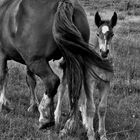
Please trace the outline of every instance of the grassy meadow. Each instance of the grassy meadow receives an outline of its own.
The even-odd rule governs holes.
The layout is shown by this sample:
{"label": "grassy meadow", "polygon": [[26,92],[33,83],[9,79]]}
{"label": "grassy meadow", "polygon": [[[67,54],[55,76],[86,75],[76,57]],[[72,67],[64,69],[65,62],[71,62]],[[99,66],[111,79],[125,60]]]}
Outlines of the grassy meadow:
{"label": "grassy meadow", "polygon": [[[107,0],[105,3],[104,0],[94,0],[94,3],[92,2],[85,5],[85,9],[87,13],[88,18],[91,30],[91,38],[90,42],[94,44],[95,42],[96,27],[94,23],[94,13],[98,10],[100,14],[103,19],[108,19],[112,16],[114,9],[118,14],[118,21],[117,25],[114,29],[114,33],[115,35],[112,41],[112,46],[111,51],[113,55],[114,71],[114,77],[111,83],[111,91],[108,98],[108,105],[106,119],[106,127],[108,140],[140,140],[140,0],[125,0],[130,2],[129,6],[125,3],[120,0]],[[31,113],[27,112],[29,105],[29,96],[30,98],[29,90],[26,83],[26,67],[12,61],[8,61],[9,74],[9,78],[6,91],[6,95],[11,102],[15,110],[9,111],[3,110],[0,114],[0,140],[59,140],[58,135],[56,130],[46,131],[48,130],[40,131],[37,128],[39,113]],[[64,140],[86,140],[85,136],[84,129],[79,128],[77,132],[64,138]],[[42,81],[37,77],[37,84],[36,91],[39,99],[41,99],[44,89]],[[62,72],[57,68],[57,62],[50,62],[53,69],[57,74],[62,76]],[[64,113],[68,111],[67,97],[64,98],[62,110]],[[66,116],[62,116],[62,126],[63,126]]]}

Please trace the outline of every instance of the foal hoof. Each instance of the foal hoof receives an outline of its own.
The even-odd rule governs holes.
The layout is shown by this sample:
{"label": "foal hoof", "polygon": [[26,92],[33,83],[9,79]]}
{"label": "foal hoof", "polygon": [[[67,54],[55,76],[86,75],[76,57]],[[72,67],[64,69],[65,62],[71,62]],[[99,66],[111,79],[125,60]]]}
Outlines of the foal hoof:
{"label": "foal hoof", "polygon": [[29,106],[31,107],[28,108],[28,112],[37,112],[38,110],[38,105],[37,104],[33,104]]}
{"label": "foal hoof", "polygon": [[41,122],[43,123],[40,123],[38,128],[40,129],[38,130],[48,129],[56,124],[55,123],[53,120],[53,122],[45,123]]}

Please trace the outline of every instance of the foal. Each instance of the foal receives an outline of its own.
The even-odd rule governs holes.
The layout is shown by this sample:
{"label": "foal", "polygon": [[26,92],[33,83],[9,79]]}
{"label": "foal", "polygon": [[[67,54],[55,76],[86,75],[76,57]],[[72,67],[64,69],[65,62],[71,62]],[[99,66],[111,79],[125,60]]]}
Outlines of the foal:
{"label": "foal", "polygon": [[[100,100],[100,101],[97,112],[98,112],[99,122],[98,134],[99,134],[101,140],[107,140],[106,136],[105,123],[105,119],[107,104],[107,97],[109,92],[110,86],[110,81],[113,75],[112,73],[106,72],[96,68],[96,73],[98,73],[103,80],[98,80],[91,78],[91,77],[90,73],[86,78],[88,82],[89,85],[85,86],[87,87],[82,87],[82,94],[80,98],[79,107],[80,111],[81,111],[83,123],[87,129],[88,131],[88,138],[93,140],[94,134],[93,125],[93,121],[96,107],[95,106],[94,100],[93,98],[94,90],[97,89],[99,90]],[[97,43],[97,48],[99,51],[100,55],[102,58],[103,59],[110,59],[110,53],[111,41],[113,37],[113,28],[117,23],[117,15],[114,11],[114,13],[110,21],[106,20],[101,20],[101,18],[97,11],[97,13],[95,15],[95,23],[98,28],[97,35],[96,34],[98,45]],[[56,124],[58,124],[60,120],[61,113],[62,99],[66,89],[67,83],[65,76],[65,63],[63,62],[61,63],[60,64],[61,69],[62,67],[64,73],[63,76],[62,81],[59,88],[58,93],[58,100],[55,112],[54,111],[55,116],[55,120]]]}

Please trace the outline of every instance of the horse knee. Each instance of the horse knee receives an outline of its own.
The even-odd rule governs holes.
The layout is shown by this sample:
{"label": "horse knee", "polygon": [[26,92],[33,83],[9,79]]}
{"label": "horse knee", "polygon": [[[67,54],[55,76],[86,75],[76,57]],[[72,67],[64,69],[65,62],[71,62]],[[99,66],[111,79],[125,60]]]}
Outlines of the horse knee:
{"label": "horse knee", "polygon": [[46,94],[49,96],[47,97],[53,98],[57,92],[57,89],[60,83],[60,80],[58,76],[56,75],[52,76],[51,77],[46,79],[45,84],[46,82],[45,86],[46,84]]}
{"label": "horse knee", "polygon": [[106,112],[106,106],[99,106],[98,112],[101,117],[105,116]]}

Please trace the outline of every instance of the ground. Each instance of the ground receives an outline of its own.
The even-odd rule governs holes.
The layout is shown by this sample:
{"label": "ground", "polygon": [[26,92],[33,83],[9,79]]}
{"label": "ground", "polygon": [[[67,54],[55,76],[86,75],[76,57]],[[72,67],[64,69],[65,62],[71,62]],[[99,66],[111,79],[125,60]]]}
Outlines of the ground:
{"label": "ground", "polygon": [[[89,8],[85,7],[89,22],[91,30],[91,38],[90,42],[94,44],[95,40],[96,28],[94,22],[94,15],[95,11],[99,9],[101,15],[104,19],[109,18],[112,16],[114,10],[117,10],[119,20],[116,27],[114,29],[114,33],[115,35],[112,44],[112,50],[115,74],[113,79],[111,82],[111,91],[109,95],[106,122],[107,136],[109,140],[140,140],[140,38],[140,10],[138,9],[139,3],[132,3],[130,9],[126,9],[121,2],[117,0],[119,4],[117,8],[116,2],[113,6],[111,5],[107,5],[109,0],[105,3],[101,0],[100,1],[100,6],[98,3],[93,5]],[[29,106],[29,90],[26,83],[26,68],[22,65],[11,61],[8,62],[9,72],[9,79],[7,87],[6,94],[8,98],[11,102],[15,110],[9,112],[4,109],[0,114],[0,140],[58,140],[58,136],[56,130],[48,131],[39,131],[37,128],[39,113],[30,113],[26,111]],[[75,134],[71,135],[64,138],[64,140],[85,140],[84,135],[81,131],[85,130],[81,129]],[[41,99],[44,89],[43,84],[37,76],[38,85],[37,86],[36,91],[39,99]],[[63,104],[63,113],[67,112],[67,97],[65,97]],[[51,63],[54,70],[60,75],[62,75],[60,71],[56,68],[56,63]],[[63,121],[67,117],[63,116]],[[139,2],[139,0],[136,1]]]}

